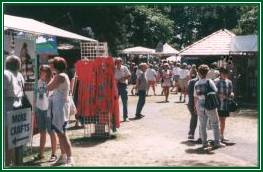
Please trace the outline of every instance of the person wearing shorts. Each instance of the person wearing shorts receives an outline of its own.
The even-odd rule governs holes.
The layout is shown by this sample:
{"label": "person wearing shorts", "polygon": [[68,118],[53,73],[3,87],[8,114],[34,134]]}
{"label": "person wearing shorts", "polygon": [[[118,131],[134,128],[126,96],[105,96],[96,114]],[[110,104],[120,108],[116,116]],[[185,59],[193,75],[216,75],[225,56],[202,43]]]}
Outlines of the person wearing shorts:
{"label": "person wearing shorts", "polygon": [[148,83],[147,94],[147,96],[150,88],[151,87],[152,87],[154,94],[155,95],[156,95],[155,88],[156,83],[157,73],[151,64],[150,63],[149,67],[146,72],[146,78]]}
{"label": "person wearing shorts", "polygon": [[187,85],[188,85],[189,71],[187,68],[187,64],[185,63],[183,63],[182,68],[180,71],[179,75],[179,79],[178,84],[180,88],[181,92],[180,93],[180,98],[179,100],[181,103],[182,99],[182,95],[184,95],[183,103],[184,102],[185,102],[186,95]]}
{"label": "person wearing shorts", "polygon": [[174,69],[173,67],[173,72],[172,70],[174,84],[172,89],[171,90],[171,91],[175,91],[176,95],[178,91],[178,84],[179,78],[181,67],[180,69],[181,64],[180,63],[176,63]]}
{"label": "person wearing shorts", "polygon": [[57,160],[56,151],[57,142],[56,140],[56,136],[54,132],[51,128],[51,114],[47,112],[50,107],[49,93],[47,90],[47,83],[51,80],[52,74],[50,67],[47,65],[43,65],[41,66],[40,67],[40,78],[38,81],[37,95],[36,102],[36,116],[37,126],[40,132],[40,149],[39,154],[33,159],[38,160],[40,160],[44,158],[44,151],[46,140],[46,132],[48,132],[50,136],[51,140],[52,153],[49,162],[52,162]]}
{"label": "person wearing shorts", "polygon": [[164,65],[164,71],[162,73],[162,78],[163,80],[162,84],[163,90],[165,97],[165,101],[166,103],[170,101],[168,101],[169,91],[171,90],[169,90],[172,85],[171,80],[172,76],[172,72],[169,69],[169,65],[170,64],[166,63]]}
{"label": "person wearing shorts", "polygon": [[224,136],[225,124],[226,118],[229,117],[229,111],[227,107],[227,103],[229,99],[234,97],[232,81],[227,78],[228,76],[228,70],[224,68],[220,68],[219,73],[220,71],[220,75],[219,78],[215,79],[214,81],[217,87],[218,91],[217,93],[220,101],[220,105],[218,109],[218,113],[220,122],[220,128],[221,140],[222,142],[226,142],[227,140]]}

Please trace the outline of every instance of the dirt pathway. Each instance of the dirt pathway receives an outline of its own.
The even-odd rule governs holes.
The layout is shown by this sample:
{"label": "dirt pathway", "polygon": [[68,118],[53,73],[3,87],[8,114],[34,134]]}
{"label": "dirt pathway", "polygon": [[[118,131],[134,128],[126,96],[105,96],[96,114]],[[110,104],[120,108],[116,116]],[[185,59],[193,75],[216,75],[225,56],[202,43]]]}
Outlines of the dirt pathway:
{"label": "dirt pathway", "polygon": [[[120,128],[114,138],[106,140],[81,139],[83,135],[83,130],[72,130],[68,132],[72,139],[73,145],[73,152],[76,166],[152,166],[257,166],[257,120],[255,111],[234,114],[227,120],[226,137],[236,144],[224,148],[215,150],[208,154],[199,151],[200,145],[187,142],[187,135],[190,116],[185,103],[174,103],[179,100],[177,95],[170,95],[170,103],[160,103],[164,98],[160,96],[151,96],[147,97],[147,102],[142,113],[146,115],[143,119],[122,123]],[[129,96],[129,117],[133,117],[135,111],[137,100],[137,96]],[[34,145],[38,144],[38,136],[34,136]],[[209,138],[213,138],[210,130],[208,133]],[[46,162],[39,165],[51,165]],[[195,135],[198,137],[198,130]]]}

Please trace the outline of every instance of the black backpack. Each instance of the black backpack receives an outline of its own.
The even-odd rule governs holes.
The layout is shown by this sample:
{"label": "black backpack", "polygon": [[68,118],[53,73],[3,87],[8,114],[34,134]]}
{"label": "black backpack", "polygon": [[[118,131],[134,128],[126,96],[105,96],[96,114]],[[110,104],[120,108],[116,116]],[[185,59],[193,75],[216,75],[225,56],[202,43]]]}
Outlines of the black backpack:
{"label": "black backpack", "polygon": [[205,108],[209,110],[212,110],[218,108],[220,104],[220,101],[216,92],[212,89],[210,85],[209,80],[207,80],[206,92],[205,99]]}

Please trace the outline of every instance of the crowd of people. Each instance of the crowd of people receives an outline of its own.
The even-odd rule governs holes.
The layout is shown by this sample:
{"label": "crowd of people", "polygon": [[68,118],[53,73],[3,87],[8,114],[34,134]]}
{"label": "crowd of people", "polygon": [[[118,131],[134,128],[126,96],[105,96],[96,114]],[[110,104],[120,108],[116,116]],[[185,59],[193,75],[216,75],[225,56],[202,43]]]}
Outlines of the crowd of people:
{"label": "crowd of people", "polygon": [[[153,95],[156,96],[156,87],[158,83],[160,83],[162,88],[161,96],[162,95],[166,96],[165,97],[165,102],[169,102],[169,96],[170,92],[175,92],[176,94],[180,91],[180,96],[179,101],[184,103],[186,99],[188,81],[193,78],[197,77],[197,72],[196,65],[188,65],[185,63],[180,64],[179,62],[168,63],[167,61],[163,61],[159,63],[161,64],[147,64],[147,69],[145,73],[145,75],[147,82],[147,90],[146,95],[149,95],[149,92],[152,87],[153,93]],[[126,66],[127,70],[131,71],[130,77],[127,82],[133,85],[131,92],[132,96],[136,94],[135,84],[136,86],[136,78],[140,77],[141,71],[140,73],[141,69],[134,63],[130,63],[132,64],[130,66]]]}
{"label": "crowd of people", "polygon": [[[227,69],[223,68],[218,69],[217,64],[215,63],[210,64],[210,66],[203,64],[197,67],[195,64],[191,65],[184,63],[180,64],[179,62],[169,63],[164,61],[157,65],[142,63],[137,66],[133,63],[129,66],[130,70],[126,66],[122,65],[122,58],[116,58],[116,75],[115,75],[118,85],[118,90],[123,102],[123,121],[129,121],[128,114],[128,93],[127,89],[128,83],[132,84],[131,94],[139,96],[135,117],[136,120],[145,116],[141,114],[142,109],[145,104],[146,97],[149,93],[150,88],[152,88],[154,97],[156,94],[156,87],[159,82],[163,91],[159,94],[165,97],[164,103],[169,103],[169,95],[171,91],[177,94],[180,92],[179,98],[179,102],[185,102],[188,94],[188,101],[187,106],[191,115],[188,136],[189,140],[195,140],[195,132],[198,119],[200,124],[199,129],[199,136],[195,143],[202,144],[204,149],[217,148],[224,147],[226,142],[228,141],[224,136],[224,132],[226,123],[226,119],[230,113],[228,105],[229,101],[234,98],[233,87],[232,82],[228,76],[229,73]],[[211,93],[215,93],[218,100],[218,106],[208,110],[205,105],[209,100],[205,97]],[[208,144],[207,137],[207,125],[210,125],[214,134],[214,140],[211,145]]]}
{"label": "crowd of people", "polygon": [[[224,131],[226,123],[226,119],[229,115],[228,104],[228,100],[234,97],[232,82],[228,78],[228,71],[223,68],[217,69],[216,63],[211,64],[211,69],[206,65],[188,65],[185,63],[180,64],[179,62],[169,63],[165,61],[158,64],[153,64],[141,63],[137,66],[133,63],[128,67],[124,65],[121,58],[115,58],[115,77],[119,95],[123,105],[122,113],[124,122],[128,122],[130,118],[128,114],[128,85],[132,84],[131,95],[138,95],[138,102],[134,119],[140,119],[145,116],[141,113],[146,102],[146,98],[150,93],[150,88],[152,88],[154,97],[156,94],[156,85],[160,84],[162,88],[160,95],[164,95],[164,103],[169,103],[169,95],[171,91],[179,95],[179,102],[185,102],[188,94],[188,101],[187,105],[191,116],[188,137],[189,140],[194,140],[198,119],[200,124],[199,129],[199,135],[197,141],[202,143],[204,149],[208,149],[212,146],[207,143],[207,125],[209,120],[214,134],[214,148],[219,148],[224,146],[224,142],[228,140],[224,137]],[[67,63],[65,59],[61,57],[55,57],[49,61],[49,64],[39,66],[39,76],[35,107],[36,107],[35,114],[38,128],[40,132],[40,146],[39,153],[34,159],[39,160],[44,159],[44,151],[46,140],[46,134],[48,133],[51,141],[52,153],[49,161],[71,166],[75,164],[72,157],[72,147],[66,132],[69,119],[70,103],[70,80],[66,73]],[[13,55],[6,58],[4,75],[5,113],[9,111],[21,108],[24,91],[24,79],[20,72],[21,68],[21,59]],[[219,101],[219,106],[213,109],[207,109],[205,106],[206,97],[208,90],[217,94]],[[6,142],[5,152],[6,158],[6,165],[11,165],[14,150],[9,149]],[[56,156],[57,144],[57,137],[59,141],[61,153],[60,157]],[[8,137],[6,132],[5,139],[7,141]]]}

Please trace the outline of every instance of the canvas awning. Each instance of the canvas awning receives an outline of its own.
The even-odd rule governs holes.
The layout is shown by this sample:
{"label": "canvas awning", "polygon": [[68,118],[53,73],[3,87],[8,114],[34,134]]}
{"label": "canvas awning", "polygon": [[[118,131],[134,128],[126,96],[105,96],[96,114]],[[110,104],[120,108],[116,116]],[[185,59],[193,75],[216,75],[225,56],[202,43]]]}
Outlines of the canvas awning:
{"label": "canvas awning", "polygon": [[216,56],[229,55],[231,41],[234,36],[235,38],[235,34],[226,29],[222,29],[209,35],[206,37],[196,42],[180,51],[179,55],[184,56]]}
{"label": "canvas awning", "polygon": [[258,51],[257,40],[257,35],[244,35],[242,36],[235,36],[232,40],[231,42],[230,53],[237,53],[252,52],[256,52]]}
{"label": "canvas awning", "polygon": [[181,61],[181,56],[171,56],[166,59],[166,60],[170,61],[175,62]]}
{"label": "canvas awning", "polygon": [[86,41],[96,42],[98,41],[87,37],[86,37],[67,31],[38,21],[33,19],[8,15],[5,14],[4,17],[4,26],[5,30],[7,29],[11,29],[19,31],[26,32],[38,35],[44,35],[55,36],[60,37],[73,39],[77,40]]}
{"label": "canvas awning", "polygon": [[153,49],[148,48],[139,46],[137,47],[129,48],[122,50],[122,53],[125,54],[130,54],[139,55],[150,54],[154,54],[155,52],[155,50]]}

